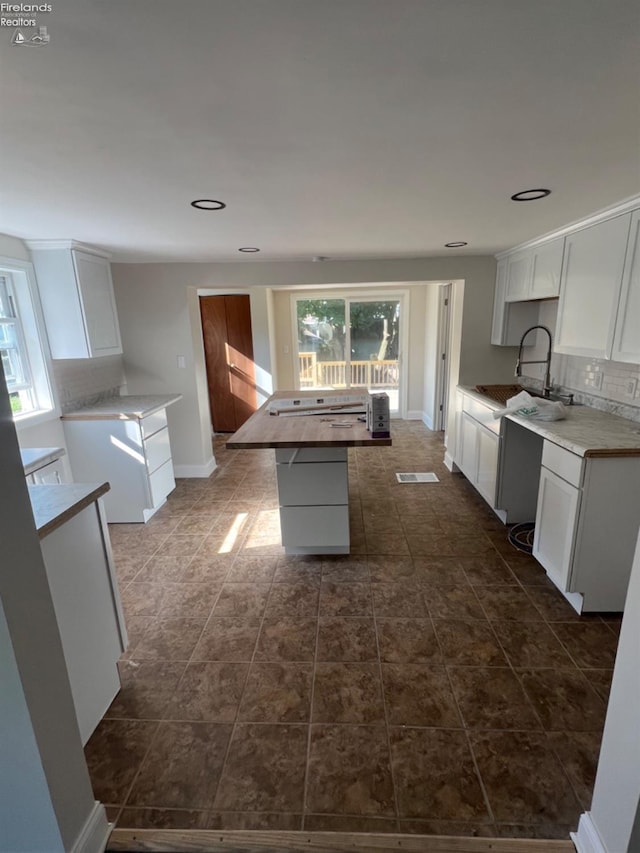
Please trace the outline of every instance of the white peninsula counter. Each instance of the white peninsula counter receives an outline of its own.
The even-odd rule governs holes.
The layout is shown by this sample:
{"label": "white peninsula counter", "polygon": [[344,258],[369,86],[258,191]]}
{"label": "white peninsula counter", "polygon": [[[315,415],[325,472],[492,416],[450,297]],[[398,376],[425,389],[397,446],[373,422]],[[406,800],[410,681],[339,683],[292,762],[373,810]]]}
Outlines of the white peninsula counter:
{"label": "white peninsula counter", "polygon": [[[293,397],[312,402],[323,395],[317,391],[282,391],[275,394],[228,440],[226,447],[230,449],[271,448],[275,449],[282,541],[286,554],[296,555],[315,554],[347,554],[350,547],[349,530],[347,453],[349,447],[390,446],[392,438],[372,438],[365,425],[356,415],[327,410],[323,412],[291,415],[275,415],[270,413],[270,404]],[[329,392],[332,398],[353,394],[353,389],[342,392],[333,390]],[[344,423],[350,426],[331,426],[337,423]]]}
{"label": "white peninsula counter", "polygon": [[127,637],[114,568],[107,526],[101,500],[110,488],[107,483],[92,484],[29,485],[29,493],[58,625],[81,737],[85,744],[120,688],[117,662],[127,645]]}
{"label": "white peninsula counter", "polygon": [[66,413],[62,417],[70,462],[75,481],[101,481],[107,478],[112,489],[104,499],[108,522],[146,522],[165,503],[167,496],[175,487],[175,482],[166,409],[181,399],[181,394],[168,395],[134,395],[115,397]]}

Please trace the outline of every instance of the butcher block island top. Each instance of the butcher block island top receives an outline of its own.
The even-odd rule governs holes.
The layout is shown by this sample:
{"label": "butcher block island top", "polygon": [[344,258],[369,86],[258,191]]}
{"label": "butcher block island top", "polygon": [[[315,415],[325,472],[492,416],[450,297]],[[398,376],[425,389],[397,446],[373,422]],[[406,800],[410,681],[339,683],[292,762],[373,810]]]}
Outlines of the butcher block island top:
{"label": "butcher block island top", "polygon": [[[345,413],[338,409],[315,410],[293,415],[270,413],[279,400],[287,400],[293,397],[312,403],[324,395],[333,398],[340,396],[348,397],[354,394],[353,389],[340,390],[322,391],[282,391],[274,393],[231,437],[225,444],[230,449],[334,447],[387,446],[392,444],[391,438],[372,438],[364,422],[358,420],[358,415]],[[350,426],[332,426],[346,423]]]}

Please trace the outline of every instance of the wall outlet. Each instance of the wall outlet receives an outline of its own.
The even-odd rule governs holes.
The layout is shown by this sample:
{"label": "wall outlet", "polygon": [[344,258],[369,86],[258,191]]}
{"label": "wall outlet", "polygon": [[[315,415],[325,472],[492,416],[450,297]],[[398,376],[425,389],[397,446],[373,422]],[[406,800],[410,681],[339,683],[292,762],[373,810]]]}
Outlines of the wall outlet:
{"label": "wall outlet", "polygon": [[594,374],[592,382],[594,389],[601,389],[602,386],[603,376],[602,372],[596,371]]}
{"label": "wall outlet", "polygon": [[186,359],[184,355],[177,355],[177,367],[180,369],[185,369],[186,367]]}
{"label": "wall outlet", "polygon": [[638,382],[637,378],[627,379],[625,390],[626,396],[632,399],[635,397],[637,390],[638,386]]}

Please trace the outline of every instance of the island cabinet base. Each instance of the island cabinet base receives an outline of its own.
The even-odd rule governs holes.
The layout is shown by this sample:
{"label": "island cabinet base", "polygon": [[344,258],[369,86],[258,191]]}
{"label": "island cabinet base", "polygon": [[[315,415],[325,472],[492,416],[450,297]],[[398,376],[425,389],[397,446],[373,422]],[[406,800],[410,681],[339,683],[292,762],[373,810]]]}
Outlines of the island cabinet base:
{"label": "island cabinet base", "polygon": [[82,742],[86,743],[120,688],[117,661],[128,645],[106,524],[100,501],[95,501],[42,539],[41,548],[57,620]]}
{"label": "island cabinet base", "polygon": [[290,448],[276,449],[276,462],[282,542],[287,555],[321,554],[348,554],[350,546],[349,531],[347,447],[320,448]]}

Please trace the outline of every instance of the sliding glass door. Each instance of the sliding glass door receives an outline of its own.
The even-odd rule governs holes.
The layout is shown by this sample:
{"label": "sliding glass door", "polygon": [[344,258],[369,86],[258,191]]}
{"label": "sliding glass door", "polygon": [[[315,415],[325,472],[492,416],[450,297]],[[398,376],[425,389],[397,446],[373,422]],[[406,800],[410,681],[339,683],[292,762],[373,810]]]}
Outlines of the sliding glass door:
{"label": "sliding glass door", "polygon": [[399,413],[401,379],[400,332],[401,299],[360,299],[356,298],[304,299],[296,298],[295,303],[295,319],[297,327],[297,373],[298,385],[301,389],[340,388],[365,388],[371,391],[386,391],[390,399],[390,411]]}

